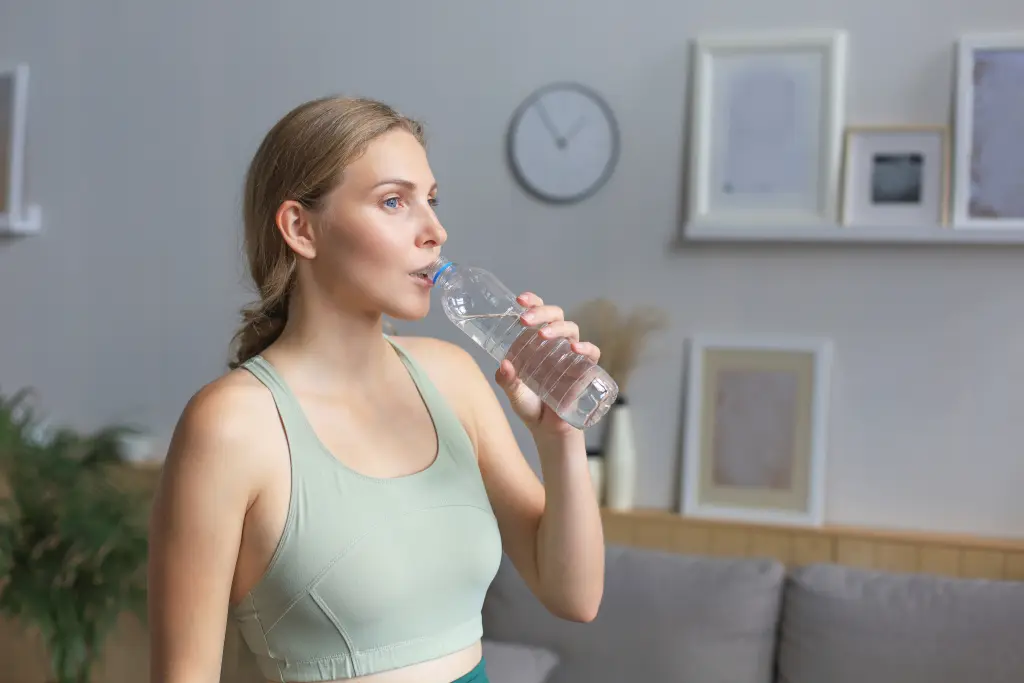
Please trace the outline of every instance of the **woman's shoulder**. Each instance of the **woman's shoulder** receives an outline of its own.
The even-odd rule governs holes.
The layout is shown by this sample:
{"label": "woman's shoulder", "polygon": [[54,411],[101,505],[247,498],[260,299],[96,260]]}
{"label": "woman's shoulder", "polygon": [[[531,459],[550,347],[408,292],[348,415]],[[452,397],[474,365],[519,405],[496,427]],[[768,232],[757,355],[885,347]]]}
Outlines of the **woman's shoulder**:
{"label": "woman's shoulder", "polygon": [[253,426],[265,423],[265,418],[275,410],[272,397],[261,382],[245,369],[234,369],[199,388],[187,402],[182,412],[179,425],[190,433],[208,438],[245,439]]}
{"label": "woman's shoulder", "polygon": [[269,454],[268,444],[274,444],[273,426],[279,427],[273,398],[263,385],[245,369],[234,369],[201,387],[186,402],[175,428],[164,469],[200,471],[210,476],[221,476],[235,478],[241,482],[255,482],[261,468],[262,454]]}

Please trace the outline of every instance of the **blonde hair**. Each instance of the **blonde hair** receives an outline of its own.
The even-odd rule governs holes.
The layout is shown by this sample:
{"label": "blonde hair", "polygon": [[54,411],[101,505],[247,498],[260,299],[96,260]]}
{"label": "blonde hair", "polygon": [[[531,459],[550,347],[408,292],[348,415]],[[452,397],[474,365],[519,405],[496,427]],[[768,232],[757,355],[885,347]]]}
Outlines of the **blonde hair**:
{"label": "blonde hair", "polygon": [[321,210],[324,197],[340,183],[344,169],[359,157],[373,140],[394,129],[407,130],[425,145],[422,125],[383,103],[365,98],[328,97],[307,102],[290,111],[269,130],[252,159],[245,179],[243,199],[244,241],[250,276],[258,293],[258,299],[241,310],[243,323],[233,337],[234,352],[229,367],[235,368],[264,350],[279,337],[287,322],[289,302],[296,278],[296,257],[276,227],[276,213],[283,201],[294,200],[310,211]]}

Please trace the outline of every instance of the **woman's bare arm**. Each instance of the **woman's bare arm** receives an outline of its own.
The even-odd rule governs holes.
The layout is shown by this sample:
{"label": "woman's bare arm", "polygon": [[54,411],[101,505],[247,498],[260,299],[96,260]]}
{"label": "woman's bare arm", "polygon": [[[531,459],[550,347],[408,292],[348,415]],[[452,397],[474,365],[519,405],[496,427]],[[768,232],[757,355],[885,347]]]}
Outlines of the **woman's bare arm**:
{"label": "woman's bare arm", "polygon": [[184,410],[173,437],[151,515],[149,567],[150,683],[218,683],[220,676],[229,601],[245,513],[254,496],[252,467],[246,463],[246,442],[252,442],[245,406],[251,402],[252,391],[226,378],[207,386],[193,397]]}
{"label": "woman's bare arm", "polygon": [[493,390],[474,362],[465,366],[466,391],[473,394],[476,440],[481,470],[501,529],[506,552],[527,584],[550,612],[564,619],[588,623],[596,617],[603,596],[604,576],[604,545],[602,524],[590,477],[583,434],[577,431],[560,437],[535,438],[544,481],[540,482],[520,450],[506,416]]}
{"label": "woman's bare arm", "polygon": [[402,343],[424,363],[436,384],[443,389],[462,417],[479,456],[479,464],[502,535],[504,550],[530,589],[551,613],[568,620],[587,622],[595,618],[603,595],[604,575],[604,542],[600,516],[590,479],[583,434],[575,431],[560,438],[538,439],[537,444],[545,482],[541,482],[524,457],[496,393],[470,354],[451,343],[428,338],[402,338]]}

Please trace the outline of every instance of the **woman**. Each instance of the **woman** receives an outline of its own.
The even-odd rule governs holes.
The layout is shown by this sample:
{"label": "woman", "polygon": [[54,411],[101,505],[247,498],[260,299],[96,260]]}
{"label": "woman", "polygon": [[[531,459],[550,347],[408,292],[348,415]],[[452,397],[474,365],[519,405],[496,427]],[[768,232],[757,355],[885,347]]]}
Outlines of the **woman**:
{"label": "woman", "polygon": [[[261,298],[245,314],[231,371],[199,390],[188,403],[175,430],[152,515],[149,565],[152,683],[193,683],[218,680],[227,619],[234,620],[268,681],[371,681],[378,683],[486,681],[480,641],[482,600],[504,551],[540,601],[561,618],[586,622],[595,617],[602,596],[604,547],[599,512],[589,479],[583,435],[548,410],[503,361],[495,377],[536,441],[543,473],[543,486],[524,459],[493,389],[469,354],[456,346],[431,338],[392,338],[382,333],[382,315],[412,321],[428,314],[430,284],[414,274],[433,261],[447,237],[434,211],[438,193],[425,150],[420,126],[381,103],[359,99],[325,98],[296,107],[268,132],[249,167],[243,199],[247,259]],[[521,295],[528,324],[546,324],[543,334],[572,338],[576,350],[597,360],[599,349],[578,339],[578,328],[533,293]]]}

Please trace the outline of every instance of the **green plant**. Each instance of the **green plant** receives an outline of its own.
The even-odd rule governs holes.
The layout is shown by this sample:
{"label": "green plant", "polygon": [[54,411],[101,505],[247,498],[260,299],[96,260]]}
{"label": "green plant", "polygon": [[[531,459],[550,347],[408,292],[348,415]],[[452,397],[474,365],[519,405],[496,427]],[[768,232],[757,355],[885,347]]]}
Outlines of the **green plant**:
{"label": "green plant", "polygon": [[120,438],[130,430],[117,426],[85,434],[63,427],[45,434],[29,403],[29,391],[21,391],[9,398],[0,396],[0,503],[0,613],[40,633],[46,646],[55,683],[87,683],[107,637],[123,613],[130,610],[145,618],[145,559],[149,550],[145,514],[148,507],[141,491],[118,485],[115,467],[121,460]]}

